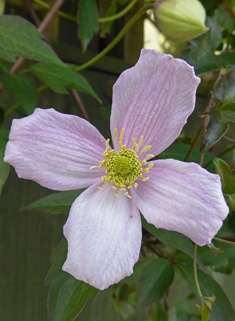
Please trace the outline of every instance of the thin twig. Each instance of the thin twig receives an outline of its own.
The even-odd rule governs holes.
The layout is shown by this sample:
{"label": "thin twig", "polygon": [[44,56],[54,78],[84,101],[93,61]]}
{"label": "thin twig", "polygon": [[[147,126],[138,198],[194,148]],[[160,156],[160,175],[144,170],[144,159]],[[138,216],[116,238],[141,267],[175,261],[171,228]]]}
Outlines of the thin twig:
{"label": "thin twig", "polygon": [[84,118],[85,119],[90,122],[89,118],[84,106],[83,105],[81,100],[76,90],[74,89],[70,89],[70,91],[72,94],[82,114]]}
{"label": "thin twig", "polygon": [[[229,148],[223,152],[218,155],[215,156],[218,157],[218,158],[223,156],[228,153],[234,149],[235,149],[235,145],[233,145],[233,146]],[[208,162],[204,167],[205,168],[207,168],[211,163],[212,165],[212,160]]]}
{"label": "thin twig", "polygon": [[[62,5],[65,0],[57,0],[42,22],[37,29],[41,32],[45,31],[46,27],[48,26],[50,22],[54,17],[56,13]],[[10,74],[13,74],[17,72],[20,68],[26,59],[27,58],[21,57],[17,60],[17,61],[12,67],[10,71]]]}

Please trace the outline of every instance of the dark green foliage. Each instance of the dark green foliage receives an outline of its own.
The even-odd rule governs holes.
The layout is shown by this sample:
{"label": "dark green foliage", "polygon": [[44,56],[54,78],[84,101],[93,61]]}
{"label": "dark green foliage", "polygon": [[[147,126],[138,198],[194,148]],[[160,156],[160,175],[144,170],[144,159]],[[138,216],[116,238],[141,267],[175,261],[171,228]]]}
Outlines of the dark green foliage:
{"label": "dark green foliage", "polygon": [[7,92],[13,92],[15,97],[18,101],[23,107],[27,115],[28,115],[32,114],[36,106],[37,94],[37,92],[33,84],[29,78],[25,75],[21,74],[16,74],[10,75],[12,74],[5,73],[3,76],[3,83],[4,87]]}
{"label": "dark green foliage", "polygon": [[70,88],[78,90],[89,94],[95,98],[100,101],[99,97],[96,94],[86,80],[82,75],[75,72],[69,68],[52,64],[44,63],[39,63],[32,66],[31,68],[37,76],[56,92],[62,94],[67,94],[67,90],[64,88]]}
{"label": "dark green foliage", "polygon": [[1,129],[0,132],[0,193],[1,193],[3,186],[8,176],[9,172],[9,168],[10,168],[9,164],[5,163],[3,160],[3,159],[5,152],[6,144],[8,140],[8,137],[9,131]]}
{"label": "dark green foliage", "polygon": [[[215,301],[212,312],[210,314],[210,321],[229,321],[235,319],[235,312],[233,308],[226,295],[218,283],[207,273],[207,274],[202,271],[198,269],[197,273],[199,282],[201,289],[203,295],[208,297],[214,294],[216,298]],[[193,270],[193,263],[191,258],[183,254],[179,254],[176,258],[175,256],[176,264],[180,271],[183,276],[195,293],[197,294],[194,277]]]}
{"label": "dark green foliage", "polygon": [[50,321],[68,321],[72,320],[80,313],[87,301],[87,299],[94,300],[99,291],[100,290],[96,289],[88,284],[77,280],[69,274],[63,271],[62,267],[66,259],[67,253],[67,242],[64,238],[53,256],[53,260],[54,264],[50,270],[48,275],[46,279],[46,285],[50,285],[51,287],[49,292],[48,301],[49,312],[48,317]]}
{"label": "dark green foliage", "polygon": [[97,33],[99,29],[98,16],[98,9],[95,0],[80,0],[79,3],[77,16],[77,20],[79,25],[78,33],[82,44],[83,51],[85,51],[86,50],[89,43],[93,37],[94,32]]}
{"label": "dark green foliage", "polygon": [[52,214],[67,213],[69,212],[72,204],[75,200],[84,190],[85,189],[81,189],[81,190],[66,191],[62,192],[54,193],[33,203],[29,205],[24,208],[26,210],[37,210],[44,211],[48,212]]}
{"label": "dark green foliage", "polygon": [[46,43],[42,41],[43,35],[30,23],[26,20],[21,17],[9,15],[0,15],[0,57],[6,60],[11,62],[15,62],[15,56],[20,56],[31,59],[35,60],[39,60],[43,61],[50,62],[60,65],[64,65],[62,61],[58,58],[54,52]]}

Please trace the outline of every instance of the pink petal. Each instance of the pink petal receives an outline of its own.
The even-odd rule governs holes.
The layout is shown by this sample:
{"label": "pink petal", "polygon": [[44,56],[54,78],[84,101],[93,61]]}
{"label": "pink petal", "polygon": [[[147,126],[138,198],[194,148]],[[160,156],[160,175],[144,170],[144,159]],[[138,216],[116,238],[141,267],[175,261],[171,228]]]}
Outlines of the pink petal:
{"label": "pink petal", "polygon": [[86,121],[76,116],[62,114],[52,109],[45,110],[41,109],[36,109],[32,115],[18,120],[13,120],[10,135],[10,139],[7,145],[4,161],[10,163],[15,169],[19,177],[33,180],[45,187],[55,190],[71,190],[86,187],[100,180],[103,172],[101,169],[88,169],[94,165],[99,165],[99,161],[103,159],[102,154],[106,147],[106,141],[96,128]]}
{"label": "pink petal", "polygon": [[68,257],[62,269],[67,272],[74,276],[74,277],[102,290],[117,282],[133,273],[133,267],[137,260],[138,260],[142,236],[140,215],[138,210],[131,200],[122,193],[120,193],[120,197],[115,196],[115,191],[110,187],[102,191],[97,189],[97,183],[89,188],[77,198],[73,204],[67,221],[64,227],[64,234],[68,241]]}
{"label": "pink petal", "polygon": [[227,215],[229,210],[224,199],[221,189],[221,184],[219,175],[209,173],[198,165],[194,163],[185,163],[171,159],[166,160],[160,160],[154,161],[154,167],[150,169],[149,176],[149,181],[141,182],[136,190],[132,191],[132,195],[138,207],[148,222],[153,224],[158,228],[162,228],[179,232],[190,238],[196,243],[201,246],[209,244],[222,225],[222,221]]}
{"label": "pink petal", "polygon": [[195,104],[195,93],[200,80],[194,73],[194,69],[181,59],[175,59],[171,55],[159,54],[152,50],[143,49],[138,62],[134,67],[123,72],[113,87],[113,101],[111,119],[111,131],[113,136],[116,127],[120,135],[123,126],[125,129],[124,142],[130,149],[132,145],[132,136],[137,142],[142,134],[144,138],[142,146],[152,145],[150,153],[156,155],[160,153],[172,143],[179,135],[189,115],[193,112]]}

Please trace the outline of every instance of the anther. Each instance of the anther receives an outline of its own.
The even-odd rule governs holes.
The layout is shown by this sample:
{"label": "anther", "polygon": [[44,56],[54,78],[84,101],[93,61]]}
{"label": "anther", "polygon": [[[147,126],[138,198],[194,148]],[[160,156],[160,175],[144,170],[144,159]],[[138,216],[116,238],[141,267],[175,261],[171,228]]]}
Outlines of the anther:
{"label": "anther", "polygon": [[140,146],[142,144],[143,140],[143,135],[141,135],[139,141],[138,145]]}
{"label": "anther", "polygon": [[119,197],[121,196],[117,193],[114,194],[118,197]]}
{"label": "anther", "polygon": [[153,167],[155,165],[152,163],[151,162],[148,166],[149,169]]}
{"label": "anther", "polygon": [[150,145],[148,146],[147,146],[141,150],[140,154],[144,153],[145,152],[151,148],[153,146]]}
{"label": "anther", "polygon": [[143,160],[141,164],[142,165],[144,165],[148,162],[145,160]]}
{"label": "anther", "polygon": [[149,168],[145,168],[147,169],[143,170],[143,173],[148,173],[149,172]]}
{"label": "anther", "polygon": [[107,139],[106,142],[106,148],[110,147],[109,146],[109,143],[110,139]]}
{"label": "anther", "polygon": [[116,190],[117,190],[117,187],[116,186],[112,186],[113,189]]}
{"label": "anther", "polygon": [[124,134],[125,130],[125,128],[122,128],[121,134],[120,137],[120,141],[124,140],[123,139]]}
{"label": "anther", "polygon": [[136,153],[138,153],[139,147],[138,149],[138,144],[136,142],[135,145]]}
{"label": "anther", "polygon": [[119,140],[118,144],[119,150],[122,148],[122,142]]}
{"label": "anther", "polygon": [[122,145],[123,152],[124,151],[126,150],[126,145]]}
{"label": "anther", "polygon": [[152,154],[148,154],[145,158],[145,159],[152,158],[155,156]]}
{"label": "anther", "polygon": [[134,188],[136,189],[138,187],[138,183],[134,183]]}
{"label": "anther", "polygon": [[147,181],[149,178],[149,177],[145,177],[140,179],[143,181]]}
{"label": "anther", "polygon": [[99,166],[98,166],[92,166],[88,169],[99,168]]}
{"label": "anther", "polygon": [[134,148],[136,144],[134,137],[132,137],[133,147]]}
{"label": "anther", "polygon": [[132,198],[126,190],[125,194],[127,197],[131,199]]}
{"label": "anther", "polygon": [[118,136],[117,129],[118,128],[115,128],[114,131],[114,140],[117,140],[117,134]]}
{"label": "anther", "polygon": [[107,187],[102,187],[98,186],[97,188],[100,190],[105,190],[106,188]]}

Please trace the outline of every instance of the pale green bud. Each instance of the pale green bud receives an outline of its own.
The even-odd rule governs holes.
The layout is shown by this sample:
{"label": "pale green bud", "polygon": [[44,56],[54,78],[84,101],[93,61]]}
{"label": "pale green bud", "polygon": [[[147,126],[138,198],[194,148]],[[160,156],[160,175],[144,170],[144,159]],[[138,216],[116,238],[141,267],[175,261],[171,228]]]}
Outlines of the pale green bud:
{"label": "pale green bud", "polygon": [[201,3],[197,0],[160,0],[156,2],[154,10],[155,21],[158,26],[164,35],[170,39],[176,42],[182,42],[190,40],[208,31],[208,29],[205,25],[205,19],[206,15],[205,10]]}
{"label": "pale green bud", "polygon": [[5,0],[0,0],[0,14],[1,16],[4,12],[5,8]]}

